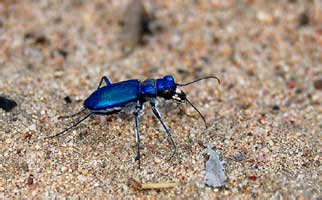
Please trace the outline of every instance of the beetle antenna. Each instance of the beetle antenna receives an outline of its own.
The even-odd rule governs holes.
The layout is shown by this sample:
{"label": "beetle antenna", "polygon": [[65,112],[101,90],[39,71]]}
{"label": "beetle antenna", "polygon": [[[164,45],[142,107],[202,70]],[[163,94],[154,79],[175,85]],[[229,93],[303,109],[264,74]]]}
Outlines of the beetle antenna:
{"label": "beetle antenna", "polygon": [[88,114],[80,120],[71,126],[56,134],[51,136],[46,137],[43,139],[48,139],[56,137],[61,135],[67,132],[78,125],[79,124],[89,117],[93,114],[95,113],[93,112],[92,112]]}
{"label": "beetle antenna", "polygon": [[75,117],[76,116],[82,113],[87,110],[87,108],[83,108],[83,109],[76,113],[71,115],[63,116],[59,116],[58,119],[62,119]]}
{"label": "beetle antenna", "polygon": [[186,102],[187,102],[193,107],[195,111],[197,111],[200,116],[204,122],[206,130],[207,128],[207,124],[205,118],[197,108],[186,98],[185,97]]}
{"label": "beetle antenna", "polygon": [[208,76],[206,77],[200,78],[196,80],[186,83],[180,84],[181,83],[176,83],[177,86],[186,86],[202,80],[207,79],[212,79],[210,78],[215,79],[217,80],[219,84],[221,83],[219,78],[215,76]]}

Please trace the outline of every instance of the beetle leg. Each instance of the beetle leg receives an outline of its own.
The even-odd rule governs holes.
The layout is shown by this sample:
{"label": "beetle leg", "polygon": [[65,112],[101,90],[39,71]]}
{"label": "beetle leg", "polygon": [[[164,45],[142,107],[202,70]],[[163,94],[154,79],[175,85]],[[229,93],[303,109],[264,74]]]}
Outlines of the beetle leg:
{"label": "beetle leg", "polygon": [[66,128],[62,131],[56,134],[51,136],[45,137],[45,139],[49,138],[53,138],[64,134],[73,128],[77,126],[82,122],[88,118],[92,115],[96,113],[92,112],[88,114],[84,117],[78,121],[74,124],[67,128]]}
{"label": "beetle leg", "polygon": [[111,83],[107,77],[105,76],[103,76],[102,79],[101,79],[97,89],[99,89],[101,86],[103,82],[104,81],[107,86],[110,85],[111,85]]}
{"label": "beetle leg", "polygon": [[140,167],[140,140],[139,123],[139,114],[142,109],[142,104],[138,103],[138,106],[137,104],[136,109],[134,113],[135,121],[135,130],[136,138],[137,150],[137,154],[135,158],[136,162],[137,160],[139,164],[139,169]]}
{"label": "beetle leg", "polygon": [[171,131],[170,130],[165,124],[162,119],[159,111],[158,110],[154,101],[150,101],[150,102],[154,116],[159,120],[167,135],[170,140],[173,147],[173,151],[169,159],[170,160],[172,159],[176,152],[176,145],[172,137]]}

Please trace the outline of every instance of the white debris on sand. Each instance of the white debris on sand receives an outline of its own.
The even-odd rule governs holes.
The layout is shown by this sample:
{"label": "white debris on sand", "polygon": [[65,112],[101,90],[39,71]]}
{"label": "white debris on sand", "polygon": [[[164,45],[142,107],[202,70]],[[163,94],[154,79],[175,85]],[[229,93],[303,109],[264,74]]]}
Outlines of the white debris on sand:
{"label": "white debris on sand", "polygon": [[223,186],[225,181],[227,178],[224,172],[225,172],[224,165],[225,162],[220,160],[219,157],[218,153],[214,150],[212,149],[211,145],[207,145],[207,150],[206,148],[207,153],[210,157],[209,158],[206,162],[206,173],[204,179],[204,184],[211,187],[218,188],[216,187],[221,187]]}

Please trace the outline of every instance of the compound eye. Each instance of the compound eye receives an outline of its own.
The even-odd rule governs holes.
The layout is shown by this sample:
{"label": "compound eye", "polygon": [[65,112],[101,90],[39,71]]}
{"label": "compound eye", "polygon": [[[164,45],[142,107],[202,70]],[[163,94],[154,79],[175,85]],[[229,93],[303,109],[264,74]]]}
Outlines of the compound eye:
{"label": "compound eye", "polygon": [[162,93],[164,97],[169,98],[171,97],[173,93],[172,90],[168,89],[164,90],[163,89]]}

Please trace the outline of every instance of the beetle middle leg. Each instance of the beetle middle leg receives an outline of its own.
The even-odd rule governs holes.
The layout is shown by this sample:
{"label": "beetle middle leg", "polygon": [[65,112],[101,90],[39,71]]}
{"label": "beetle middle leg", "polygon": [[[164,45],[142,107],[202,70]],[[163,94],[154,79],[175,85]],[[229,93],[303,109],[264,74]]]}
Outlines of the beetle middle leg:
{"label": "beetle middle leg", "polygon": [[172,135],[170,129],[166,126],[161,117],[160,113],[157,108],[156,106],[156,102],[152,100],[151,102],[150,100],[151,108],[152,106],[152,111],[155,117],[159,120],[167,135],[170,140],[171,143],[173,147],[173,151],[169,159],[170,160],[172,159],[176,152],[176,145],[172,137]]}
{"label": "beetle middle leg", "polygon": [[135,124],[136,143],[137,145],[137,154],[135,158],[136,162],[137,160],[139,164],[139,169],[140,167],[140,140],[139,123],[139,114],[142,109],[142,104],[140,103],[138,103],[136,107],[136,109],[133,114],[134,114]]}

